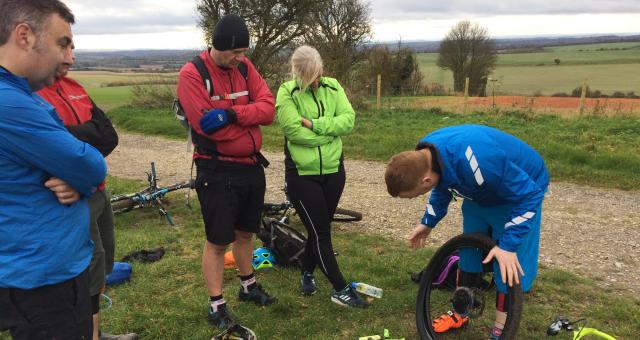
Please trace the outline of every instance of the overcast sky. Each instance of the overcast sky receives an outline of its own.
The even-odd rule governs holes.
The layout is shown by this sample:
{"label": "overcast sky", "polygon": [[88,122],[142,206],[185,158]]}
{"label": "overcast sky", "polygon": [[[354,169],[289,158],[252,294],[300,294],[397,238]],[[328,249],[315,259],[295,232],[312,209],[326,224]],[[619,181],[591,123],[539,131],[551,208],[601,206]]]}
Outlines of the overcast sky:
{"label": "overcast sky", "polygon": [[[456,0],[436,1],[414,0],[370,0],[374,41],[417,40],[440,40],[456,22],[467,18],[487,28],[492,36],[499,37],[617,33],[640,33],[640,0],[518,0],[489,1],[481,0]],[[76,16],[76,23],[73,27],[77,49],[175,49],[200,48],[204,46],[202,34],[196,26],[197,16],[194,0],[63,0],[72,10]]]}

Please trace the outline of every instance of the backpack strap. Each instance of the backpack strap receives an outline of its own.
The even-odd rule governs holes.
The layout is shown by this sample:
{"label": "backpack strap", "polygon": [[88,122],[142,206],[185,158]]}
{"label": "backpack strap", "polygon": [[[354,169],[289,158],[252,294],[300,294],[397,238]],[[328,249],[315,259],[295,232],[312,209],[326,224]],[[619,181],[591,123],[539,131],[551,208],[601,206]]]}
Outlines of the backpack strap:
{"label": "backpack strap", "polygon": [[196,68],[203,81],[203,83],[209,94],[209,98],[213,96],[213,83],[209,73],[204,62],[201,57],[197,55],[190,61]]}
{"label": "backpack strap", "polygon": [[[213,81],[204,62],[201,57],[198,55],[191,60],[191,62],[196,68],[203,81],[204,86],[207,90],[210,98],[213,100],[234,100],[240,97],[245,96],[249,96],[249,91],[243,91],[229,94],[225,94],[221,96],[214,96]],[[242,62],[238,65],[238,69],[247,84],[248,84],[248,72],[247,63]]]}

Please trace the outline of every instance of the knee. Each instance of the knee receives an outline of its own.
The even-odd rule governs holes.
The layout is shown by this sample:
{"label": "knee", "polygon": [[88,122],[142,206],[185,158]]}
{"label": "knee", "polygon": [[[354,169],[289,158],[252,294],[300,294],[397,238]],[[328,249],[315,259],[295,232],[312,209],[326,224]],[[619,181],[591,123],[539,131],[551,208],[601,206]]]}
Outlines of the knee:
{"label": "knee", "polygon": [[238,243],[244,244],[253,242],[253,233],[246,232],[242,231],[235,231],[235,242]]}
{"label": "knee", "polygon": [[220,256],[224,256],[225,253],[228,246],[229,245],[220,245],[214,244],[208,241],[205,244],[205,252]]}

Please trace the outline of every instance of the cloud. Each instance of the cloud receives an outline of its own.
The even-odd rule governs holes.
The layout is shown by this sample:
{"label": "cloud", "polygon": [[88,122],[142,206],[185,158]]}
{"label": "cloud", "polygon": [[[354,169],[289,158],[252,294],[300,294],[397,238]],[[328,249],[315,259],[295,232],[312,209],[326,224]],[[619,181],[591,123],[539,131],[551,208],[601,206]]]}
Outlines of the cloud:
{"label": "cloud", "polygon": [[195,1],[186,0],[83,0],[67,1],[67,5],[71,8],[76,17],[76,23],[73,28],[75,34],[114,34],[137,33],[153,33],[171,31],[183,31],[192,29],[196,26],[197,18],[195,7]]}
{"label": "cloud", "polygon": [[452,17],[471,16],[526,15],[550,15],[620,13],[640,13],[640,1],[636,0],[584,0],[580,1],[570,0],[556,0],[552,1],[528,0],[515,1],[459,0],[437,1],[393,0],[371,0],[372,15],[377,22],[405,20],[440,19],[447,19]]}

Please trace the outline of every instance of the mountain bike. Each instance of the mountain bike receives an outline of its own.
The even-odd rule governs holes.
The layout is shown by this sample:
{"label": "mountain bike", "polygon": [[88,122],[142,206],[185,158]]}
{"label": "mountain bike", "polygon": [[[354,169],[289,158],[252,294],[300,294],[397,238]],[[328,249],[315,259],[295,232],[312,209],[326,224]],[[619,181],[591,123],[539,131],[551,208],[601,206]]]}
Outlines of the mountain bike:
{"label": "mountain bike", "polygon": [[568,332],[573,330],[573,340],[579,340],[585,336],[592,335],[603,339],[610,340],[615,340],[614,337],[599,330],[594,328],[589,328],[585,325],[577,328],[573,327],[578,323],[584,321],[586,324],[586,319],[580,319],[575,321],[571,321],[565,317],[561,316],[557,316],[547,330],[547,338],[554,336],[560,333],[560,331],[564,330]]}
{"label": "mountain bike", "polygon": [[[439,288],[438,281],[443,265],[450,255],[457,254],[461,256],[466,252],[478,252],[483,259],[489,251],[496,245],[494,241],[486,235],[478,234],[462,234],[451,239],[436,251],[421,275],[416,307],[416,320],[418,333],[421,339],[486,339],[487,335],[493,326],[495,319],[495,285],[493,281],[494,274],[492,264],[483,265],[483,271],[472,286],[466,287],[458,285],[455,290]],[[508,287],[508,313],[501,339],[514,339],[518,330],[522,311],[523,299],[523,292],[519,284]],[[469,317],[468,321],[460,328],[450,330],[444,333],[436,333],[432,325],[434,320],[450,311],[454,311],[461,315]]]}
{"label": "mountain bike", "polygon": [[[278,220],[279,219],[290,214],[290,210],[295,209],[293,205],[289,200],[286,185],[286,183],[284,188],[283,188],[286,198],[284,202],[278,203],[274,203],[264,202],[264,208],[263,213],[268,216],[279,216]],[[362,214],[356,211],[337,207],[331,221],[338,222],[354,222],[362,220]]]}
{"label": "mountain bike", "polygon": [[129,194],[115,196],[110,199],[113,213],[118,214],[130,211],[135,209],[153,206],[157,208],[159,214],[167,220],[170,225],[174,226],[174,221],[170,214],[164,206],[162,200],[167,193],[181,189],[190,188],[194,188],[194,180],[181,182],[176,184],[165,187],[159,187],[157,183],[158,179],[156,173],[155,163],[151,161],[150,170],[147,174],[148,187],[140,191]]}

